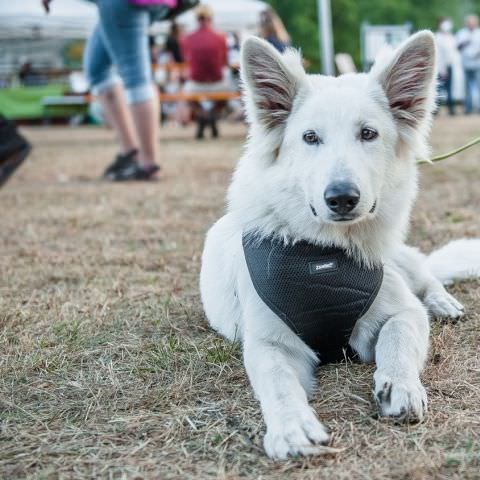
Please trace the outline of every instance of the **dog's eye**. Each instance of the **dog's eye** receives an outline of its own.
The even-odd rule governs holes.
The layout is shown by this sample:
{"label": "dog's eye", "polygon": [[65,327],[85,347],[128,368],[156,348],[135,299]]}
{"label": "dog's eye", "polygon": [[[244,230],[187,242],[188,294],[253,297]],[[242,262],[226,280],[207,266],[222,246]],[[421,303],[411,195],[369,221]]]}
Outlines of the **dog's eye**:
{"label": "dog's eye", "polygon": [[371,141],[378,137],[378,132],[375,130],[371,128],[366,127],[361,130],[361,139],[364,141]]}
{"label": "dog's eye", "polygon": [[321,143],[321,139],[320,138],[316,133],[315,131],[311,130],[307,131],[303,134],[303,139],[307,144],[312,145],[317,145]]}

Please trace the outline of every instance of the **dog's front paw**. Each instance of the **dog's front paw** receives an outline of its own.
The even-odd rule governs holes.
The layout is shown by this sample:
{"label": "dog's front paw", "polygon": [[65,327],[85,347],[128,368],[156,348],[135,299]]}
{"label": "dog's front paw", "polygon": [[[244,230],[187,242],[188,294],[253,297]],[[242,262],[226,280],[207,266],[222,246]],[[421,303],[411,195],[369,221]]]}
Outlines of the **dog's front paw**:
{"label": "dog's front paw", "polygon": [[380,415],[386,417],[392,417],[401,422],[416,422],[422,420],[427,411],[427,397],[425,389],[418,378],[393,378],[377,370],[374,376],[375,384],[374,396],[379,408]]}
{"label": "dog's front paw", "polygon": [[464,306],[459,302],[443,288],[441,289],[436,289],[426,294],[424,298],[423,302],[428,309],[430,313],[437,317],[449,317],[455,319],[461,317],[464,313]]}
{"label": "dog's front paw", "polygon": [[285,459],[289,455],[293,456],[300,455],[315,455],[321,453],[322,446],[327,445],[330,437],[325,428],[319,421],[311,409],[308,407],[300,411],[290,412],[277,418],[273,423],[268,426],[264,441],[265,450],[268,456],[275,459]]}

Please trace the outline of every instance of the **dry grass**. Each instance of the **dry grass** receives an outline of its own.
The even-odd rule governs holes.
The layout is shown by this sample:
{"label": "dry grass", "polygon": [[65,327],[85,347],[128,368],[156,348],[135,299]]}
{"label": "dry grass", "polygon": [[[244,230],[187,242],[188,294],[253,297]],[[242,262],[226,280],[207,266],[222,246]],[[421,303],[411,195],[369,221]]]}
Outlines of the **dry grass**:
{"label": "dry grass", "polygon": [[[319,369],[319,388],[313,404],[320,417],[334,432],[333,446],[343,450],[335,455],[275,463],[265,457],[260,446],[263,429],[259,408],[248,385],[238,346],[227,344],[209,330],[200,305],[197,284],[202,239],[207,228],[222,212],[224,195],[233,165],[241,150],[244,128],[228,127],[221,142],[197,143],[190,139],[191,132],[162,131],[162,152],[166,173],[159,184],[110,185],[95,180],[116,150],[110,134],[98,129],[42,128],[25,130],[36,147],[30,161],[1,193],[0,264],[0,421],[0,478],[162,478],[425,479],[480,478],[480,362],[478,353],[480,325],[480,282],[464,282],[452,288],[470,312],[462,323],[433,323],[432,356],[423,378],[430,396],[430,414],[422,425],[400,426],[377,420],[371,393],[372,366],[338,364]],[[477,148],[436,166],[423,166],[423,190],[415,212],[412,242],[427,250],[452,238],[480,235],[478,207],[480,203],[480,153]],[[435,151],[443,151],[479,134],[480,118],[437,119],[434,134]]]}

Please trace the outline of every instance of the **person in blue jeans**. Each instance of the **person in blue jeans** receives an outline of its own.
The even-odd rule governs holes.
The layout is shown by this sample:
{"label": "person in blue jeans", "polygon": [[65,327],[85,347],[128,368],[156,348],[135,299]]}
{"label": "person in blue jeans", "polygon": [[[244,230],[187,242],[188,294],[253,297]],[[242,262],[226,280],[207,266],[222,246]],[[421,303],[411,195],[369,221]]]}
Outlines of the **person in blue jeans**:
{"label": "person in blue jeans", "polygon": [[[474,108],[473,101],[475,95],[477,98],[477,102],[480,95],[480,36],[479,19],[477,15],[468,15],[465,19],[465,27],[457,33],[457,42],[462,58],[462,62],[464,70],[465,80],[465,113],[469,114],[473,112]],[[477,103],[476,109],[480,114],[480,104]]]}
{"label": "person in blue jeans", "polygon": [[[465,113],[468,114],[472,113],[474,108],[473,99],[476,91],[478,96],[480,93],[480,68],[475,69],[464,69],[465,83]],[[477,112],[480,113],[480,106],[477,106]]]}
{"label": "person in blue jeans", "polygon": [[[155,177],[159,168],[156,163],[158,151],[157,141],[159,117],[159,102],[156,87],[153,82],[150,61],[147,31],[150,21],[149,10],[130,5],[128,0],[95,0],[99,13],[99,22],[87,42],[84,54],[84,69],[93,94],[97,96],[108,120],[112,124],[120,143],[120,152],[109,167],[105,170],[104,177],[113,181],[136,180],[148,180]],[[42,0],[43,4],[48,13],[51,0]]]}

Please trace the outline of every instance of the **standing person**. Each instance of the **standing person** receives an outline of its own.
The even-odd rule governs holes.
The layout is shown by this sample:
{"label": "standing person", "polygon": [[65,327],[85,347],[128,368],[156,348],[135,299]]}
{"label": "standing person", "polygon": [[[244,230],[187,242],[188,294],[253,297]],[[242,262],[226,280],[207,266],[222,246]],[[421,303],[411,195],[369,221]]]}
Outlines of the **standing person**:
{"label": "standing person", "polygon": [[[147,31],[150,21],[150,16],[148,8],[135,7],[126,0],[95,0],[99,13],[99,21],[87,43],[84,56],[84,68],[93,93],[97,96],[118,137],[120,145],[120,152],[104,173],[104,178],[115,181],[153,179],[159,169],[157,163],[158,149],[157,140],[159,117],[159,102],[156,88],[152,79]],[[47,11],[51,0],[41,0]],[[115,65],[120,78],[113,74],[112,69]]]}
{"label": "standing person", "polygon": [[[477,15],[468,15],[465,19],[465,27],[458,32],[457,39],[458,49],[460,50],[465,76],[465,113],[470,114],[473,110],[473,98],[475,91],[478,99],[480,93],[480,35],[479,20]],[[477,105],[477,111],[480,111],[480,106]]]}
{"label": "standing person", "polygon": [[454,102],[452,90],[453,82],[453,67],[455,58],[458,54],[457,49],[457,41],[452,33],[453,23],[449,18],[443,18],[439,20],[437,31],[435,35],[437,45],[438,71],[440,89],[444,91],[446,95],[446,104],[450,115],[455,115]]}
{"label": "standing person", "polygon": [[170,61],[178,64],[183,63],[183,58],[181,48],[181,42],[182,34],[181,29],[179,25],[173,21],[170,26],[170,30],[165,42],[164,51],[170,55]]}
{"label": "standing person", "polygon": [[272,9],[268,9],[261,13],[260,22],[260,36],[270,43],[281,53],[290,45],[290,38],[282,22],[276,13]]}
{"label": "standing person", "polygon": [[[184,87],[186,92],[209,92],[222,91],[229,88],[224,81],[223,70],[227,63],[227,45],[225,36],[212,28],[213,13],[207,5],[201,5],[196,10],[196,16],[198,24],[198,29],[184,38],[182,45],[183,56],[189,67],[189,80]],[[204,131],[207,126],[211,127],[213,137],[217,137],[218,133],[215,104],[211,102],[202,102],[201,108],[197,112],[198,128],[196,137],[201,140],[204,136]]]}

